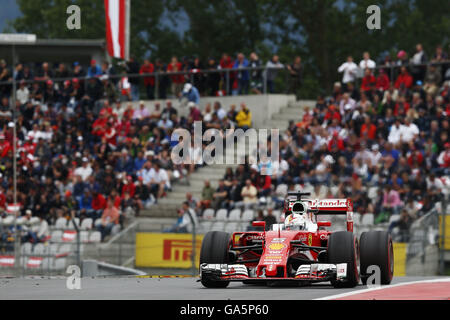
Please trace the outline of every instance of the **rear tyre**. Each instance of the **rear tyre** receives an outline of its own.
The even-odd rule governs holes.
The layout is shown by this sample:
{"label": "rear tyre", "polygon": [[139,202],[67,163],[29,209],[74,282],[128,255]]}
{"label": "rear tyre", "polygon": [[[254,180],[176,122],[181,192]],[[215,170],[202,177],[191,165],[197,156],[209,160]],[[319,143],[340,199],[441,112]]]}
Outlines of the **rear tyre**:
{"label": "rear tyre", "polygon": [[328,262],[334,264],[347,263],[347,279],[344,281],[340,281],[332,280],[331,283],[336,288],[349,288],[357,286],[359,282],[358,264],[359,262],[359,252],[358,241],[352,232],[344,231],[340,231],[331,234],[328,240]]}
{"label": "rear tyre", "polygon": [[369,231],[362,234],[360,238],[360,250],[361,272],[361,279],[363,284],[367,285],[367,280],[370,274],[367,274],[367,268],[372,265],[377,265],[380,269],[380,278],[381,284],[386,285],[391,283],[393,277],[394,267],[393,244],[390,234],[386,231]]}
{"label": "rear tyre", "polygon": [[[225,232],[219,231],[211,231],[206,234],[202,242],[200,257],[200,264],[204,263],[211,264],[228,264],[229,260],[230,234]],[[202,277],[201,282],[205,287],[210,288],[224,288],[229,285],[229,281],[217,281],[209,279],[206,279]]]}

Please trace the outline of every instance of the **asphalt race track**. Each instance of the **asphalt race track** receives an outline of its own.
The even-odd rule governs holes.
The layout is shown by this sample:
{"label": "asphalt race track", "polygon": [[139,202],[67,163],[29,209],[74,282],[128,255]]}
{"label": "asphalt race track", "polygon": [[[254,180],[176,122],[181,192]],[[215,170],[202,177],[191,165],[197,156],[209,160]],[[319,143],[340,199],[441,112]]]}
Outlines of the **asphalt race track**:
{"label": "asphalt race track", "polygon": [[[265,300],[269,299],[298,300],[306,300],[323,298],[355,291],[367,289],[367,287],[362,285],[351,289],[335,289],[327,283],[317,284],[307,287],[272,287],[249,285],[245,285],[241,283],[231,283],[227,289],[206,289],[194,278],[153,278],[145,277],[97,278],[82,278],[80,290],[69,290],[66,286],[66,279],[62,277],[58,278],[0,278],[0,300],[17,299],[89,299],[116,299],[185,300],[240,300]],[[438,279],[444,279],[437,277],[398,277],[393,280],[393,284],[423,280]]]}

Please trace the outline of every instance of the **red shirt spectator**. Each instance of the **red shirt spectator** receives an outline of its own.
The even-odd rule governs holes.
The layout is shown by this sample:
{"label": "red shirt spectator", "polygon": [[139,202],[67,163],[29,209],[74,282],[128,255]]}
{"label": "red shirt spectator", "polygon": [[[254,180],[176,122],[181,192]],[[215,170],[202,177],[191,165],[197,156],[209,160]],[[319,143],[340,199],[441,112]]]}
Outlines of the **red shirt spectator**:
{"label": "red shirt spectator", "polygon": [[390,81],[389,78],[385,72],[381,69],[379,74],[376,80],[376,89],[385,91],[389,89],[390,85]]}
{"label": "red shirt spectator", "polygon": [[367,132],[367,137],[372,140],[374,140],[376,137],[376,131],[377,129],[375,125],[369,122],[370,123],[364,123],[361,128],[360,133],[360,137],[364,137],[364,136]]}
{"label": "red shirt spectator", "polygon": [[374,89],[376,84],[376,80],[372,73],[370,69],[366,69],[365,74],[365,75],[362,80],[361,89],[361,91],[370,91]]}
{"label": "red shirt spectator", "polygon": [[94,193],[94,195],[92,199],[92,205],[91,203],[92,209],[97,211],[100,210],[104,210],[106,207],[106,200],[102,194],[98,193]]}
{"label": "red shirt spectator", "polygon": [[328,110],[325,115],[324,120],[328,120],[330,121],[334,119],[337,119],[340,123],[341,119],[341,116],[339,112],[337,111],[335,106],[334,105],[330,105],[328,109]]}
{"label": "red shirt spectator", "polygon": [[403,85],[406,88],[411,88],[413,83],[413,78],[407,71],[405,67],[401,67],[401,72],[397,78],[395,84],[395,88],[398,89]]}
{"label": "red shirt spectator", "polygon": [[[141,66],[140,71],[139,73],[142,74],[153,73],[154,71],[154,66],[149,60],[145,60],[143,65]],[[144,85],[147,86],[154,86],[155,82],[155,78],[152,76],[148,76],[150,77],[144,77]]]}
{"label": "red shirt spectator", "polygon": [[0,156],[1,158],[5,158],[8,154],[8,153],[12,148],[11,144],[6,140],[5,141],[5,136],[2,134],[0,134]]}
{"label": "red shirt spectator", "polygon": [[122,188],[122,193],[121,197],[123,200],[125,193],[128,193],[131,199],[132,198],[134,197],[136,188],[135,184],[134,184],[131,176],[130,176],[128,177],[127,178],[127,183],[124,184]]}
{"label": "red shirt spectator", "polygon": [[333,133],[333,137],[328,143],[328,151],[331,152],[332,152],[334,148],[337,148],[338,150],[342,151],[345,149],[345,145],[343,139],[339,137],[338,133],[336,132]]}
{"label": "red shirt spectator", "polygon": [[[177,57],[173,57],[172,60],[172,61],[167,67],[167,72],[181,72],[182,70],[182,64],[175,58]],[[182,74],[178,74],[180,75],[174,75],[170,76],[171,79],[173,83],[183,83],[184,81],[184,75]]]}

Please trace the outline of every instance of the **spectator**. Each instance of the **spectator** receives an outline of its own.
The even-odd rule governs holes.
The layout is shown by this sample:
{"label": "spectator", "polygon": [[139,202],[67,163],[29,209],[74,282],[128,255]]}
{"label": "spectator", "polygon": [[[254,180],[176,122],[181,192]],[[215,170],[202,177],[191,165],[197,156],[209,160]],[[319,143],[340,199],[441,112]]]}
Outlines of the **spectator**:
{"label": "spectator", "polygon": [[411,62],[412,68],[412,72],[414,79],[414,81],[423,81],[424,79],[425,72],[426,68],[427,67],[422,64],[424,64],[428,61],[427,56],[423,49],[422,44],[420,44],[420,43],[416,45],[416,52],[411,59],[410,64]]}
{"label": "spectator", "polygon": [[140,82],[140,77],[134,76],[139,74],[140,72],[140,66],[138,62],[136,60],[134,56],[130,56],[129,61],[127,61],[126,65],[126,69],[128,77],[128,81],[130,86],[131,96],[131,100],[134,101],[138,101],[140,96],[139,90]]}
{"label": "spectator", "polygon": [[[172,93],[175,97],[179,97],[181,93],[183,87],[184,79],[184,75],[182,74],[178,74],[170,76],[171,80],[171,85]],[[167,67],[167,72],[171,73],[172,72],[174,73],[183,71],[182,69],[182,65],[178,60],[176,56],[172,56],[171,62]]]}
{"label": "spectator", "polygon": [[201,207],[204,208],[209,208],[214,198],[214,190],[211,186],[209,180],[205,180],[204,183],[204,187],[203,187],[201,195],[202,195],[201,203]]}
{"label": "spectator", "polygon": [[293,63],[291,65],[287,65],[287,69],[289,70],[290,78],[289,88],[288,92],[296,95],[296,99],[299,100],[300,98],[299,90],[302,84],[303,68],[303,66],[301,62],[301,57],[297,55],[294,59]]}
{"label": "spectator", "polygon": [[107,203],[107,207],[103,212],[102,216],[101,217],[101,223],[97,228],[101,233],[101,238],[102,242],[104,240],[106,236],[110,234],[114,226],[119,224],[119,219],[120,215],[119,211],[114,205],[114,204],[113,200],[109,199],[108,199]]}
{"label": "spectator", "polygon": [[410,235],[409,234],[410,227],[413,222],[413,218],[409,215],[407,210],[403,209],[401,212],[400,217],[398,220],[392,222],[389,226],[388,232],[392,233],[393,228],[398,227],[399,229],[399,234],[400,236],[398,240],[400,242],[409,242]]}
{"label": "spectator", "polygon": [[[251,80],[250,85],[251,92],[257,94],[261,94],[263,90],[263,86],[262,71],[260,70],[252,70],[250,76]],[[257,69],[257,68],[261,68],[262,64],[262,62],[259,58],[257,54],[254,52],[250,53],[249,67]]]}
{"label": "spectator", "polygon": [[264,217],[264,221],[266,222],[266,226],[265,231],[266,231],[270,230],[272,225],[277,223],[276,217],[273,214],[273,208],[268,208],[267,211],[267,216]]}
{"label": "spectator", "polygon": [[[209,72],[205,74],[205,78],[206,76],[205,82],[207,90],[207,95],[211,96],[215,96],[220,94],[219,91],[219,86],[221,78],[221,75],[217,72]],[[218,63],[216,61],[213,57],[208,58],[207,70],[210,71],[216,71],[219,67]]]}
{"label": "spectator", "polygon": [[171,227],[163,231],[165,232],[184,233],[190,233],[192,232],[193,224],[194,226],[198,224],[195,212],[192,208],[189,207],[189,203],[185,201],[184,203],[183,201],[182,207],[178,212],[178,218],[176,223]]}
{"label": "spectator", "polygon": [[361,91],[365,92],[370,94],[372,92],[375,90],[376,82],[376,80],[373,74],[372,73],[371,69],[367,68],[364,71],[364,76],[362,80],[361,89]]}
{"label": "spectator", "polygon": [[246,208],[253,206],[258,202],[257,194],[257,190],[255,186],[253,186],[251,181],[252,180],[248,179],[245,182],[245,186],[243,187],[241,191],[241,195],[243,199],[243,203]]}
{"label": "spectator", "polygon": [[388,90],[390,86],[390,81],[388,76],[384,70],[385,69],[380,69],[379,72],[378,76],[376,80],[376,84],[375,86],[376,88],[379,92],[383,92]]}
{"label": "spectator", "polygon": [[439,86],[441,82],[441,74],[439,70],[434,65],[430,65],[426,74],[424,81],[424,89],[427,94],[429,94],[434,97],[437,93]]}
{"label": "spectator", "polygon": [[412,76],[408,73],[406,67],[402,66],[400,70],[400,73],[396,80],[395,84],[395,88],[398,89],[408,89],[412,87],[413,80]]}
{"label": "spectator", "polygon": [[348,56],[346,62],[341,65],[338,69],[339,74],[340,73],[344,73],[343,74],[342,82],[346,87],[348,83],[353,82],[356,80],[357,70],[358,66],[353,62],[353,60],[352,56]]}
{"label": "spectator", "polygon": [[242,130],[246,130],[250,128],[252,123],[252,117],[251,112],[244,103],[241,103],[241,109],[237,115],[236,116],[237,125],[238,127],[244,129]]}
{"label": "spectator", "polygon": [[274,93],[275,89],[274,82],[277,76],[279,69],[285,68],[283,64],[279,62],[279,58],[278,55],[274,55],[271,60],[268,61],[266,65],[265,78],[267,85],[269,93]]}
{"label": "spectator", "polygon": [[184,86],[182,93],[182,96],[186,98],[188,102],[192,102],[196,104],[197,106],[200,102],[200,95],[198,90],[196,87],[189,83],[186,83]]}
{"label": "spectator", "polygon": [[[154,97],[155,80],[154,76],[146,76],[148,77],[144,77],[144,85],[146,89],[146,92],[148,100],[153,100],[155,96]],[[149,59],[145,59],[143,64],[140,69],[139,74],[150,74],[155,72],[155,68],[153,64],[151,63]]]}
{"label": "spectator", "polygon": [[363,54],[363,58],[360,62],[359,65],[360,70],[373,69],[376,67],[376,63],[372,60],[371,61],[369,52],[364,52]]}
{"label": "spectator", "polygon": [[239,70],[237,71],[238,91],[239,95],[244,94],[248,94],[249,84],[250,78],[249,71],[247,70],[240,70],[243,68],[247,68],[249,67],[249,63],[247,59],[245,57],[243,53],[239,53],[235,62],[234,63],[233,68]]}
{"label": "spectator", "polygon": [[96,60],[92,59],[90,63],[90,65],[87,72],[87,76],[90,78],[94,77],[98,77],[102,75],[102,71],[100,67],[97,63]]}

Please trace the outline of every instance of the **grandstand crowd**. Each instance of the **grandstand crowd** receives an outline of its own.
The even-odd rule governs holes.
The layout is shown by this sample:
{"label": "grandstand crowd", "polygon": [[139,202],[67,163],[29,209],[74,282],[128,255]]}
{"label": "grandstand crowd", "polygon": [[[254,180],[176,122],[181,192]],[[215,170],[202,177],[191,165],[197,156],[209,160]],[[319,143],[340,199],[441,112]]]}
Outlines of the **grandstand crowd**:
{"label": "grandstand crowd", "polygon": [[[290,73],[289,92],[296,94],[301,83],[302,64],[299,56],[290,64],[282,65],[276,55],[265,64],[268,70],[238,70],[243,67],[261,67],[263,63],[254,52],[248,59],[241,53],[234,58],[226,54],[218,61],[211,57],[204,66],[197,57],[190,61],[174,57],[167,65],[157,59],[154,64],[146,59],[141,66],[133,57],[125,64],[125,70],[92,60],[90,66],[42,63],[37,69],[23,61],[12,67],[0,60],[0,208],[4,217],[13,203],[13,119],[16,118],[17,145],[17,201],[20,206],[20,214],[40,217],[43,224],[53,224],[60,217],[102,219],[98,227],[104,239],[115,224],[123,224],[127,218],[150,206],[170,192],[173,181],[187,179],[196,166],[173,165],[170,156],[171,148],[178,143],[170,140],[173,129],[180,128],[193,129],[193,121],[204,121],[204,128],[247,128],[251,126],[251,113],[246,105],[225,107],[217,103],[200,111],[198,103],[201,96],[210,95],[261,93],[265,80],[269,92],[273,92],[277,69],[285,68]],[[399,52],[397,62],[383,61],[385,68],[391,63],[399,67],[395,79],[390,79],[390,69],[377,68],[367,52],[358,67],[350,56],[338,70],[343,73],[342,81],[336,83],[330,95],[318,98],[315,108],[306,108],[302,118],[292,120],[281,138],[280,148],[281,160],[279,164],[265,164],[279,169],[271,176],[260,175],[262,165],[240,165],[236,171],[229,169],[218,186],[211,186],[206,180],[201,199],[191,199],[190,205],[199,215],[205,207],[222,207],[249,206],[269,197],[277,203],[287,189],[312,188],[313,197],[352,197],[356,213],[377,213],[377,222],[383,221],[391,214],[400,214],[405,225],[428,211],[449,187],[450,144],[448,140],[450,103],[450,75],[447,55],[439,46],[429,60],[419,44],[416,53],[409,59],[404,51]],[[159,99],[184,96],[189,100],[190,115],[182,118],[169,100],[156,104],[154,110],[149,110],[142,100],[134,110],[130,102],[143,98],[154,99],[157,88]],[[192,76],[163,74],[157,87],[153,76],[133,77],[127,75],[157,72],[176,72],[188,70]],[[231,85],[228,92],[224,89],[224,74],[199,72],[219,69],[231,69]],[[35,232],[30,230],[25,240],[39,242],[47,238],[49,232],[41,229]],[[12,84],[4,84],[13,78],[18,82],[16,106],[12,106]],[[2,233],[2,241],[10,241],[12,226]],[[376,186],[376,196],[370,201],[368,189]],[[363,70],[364,76],[358,76],[358,70]]]}

